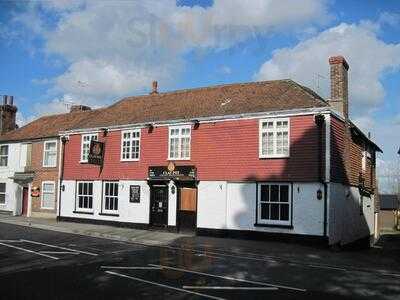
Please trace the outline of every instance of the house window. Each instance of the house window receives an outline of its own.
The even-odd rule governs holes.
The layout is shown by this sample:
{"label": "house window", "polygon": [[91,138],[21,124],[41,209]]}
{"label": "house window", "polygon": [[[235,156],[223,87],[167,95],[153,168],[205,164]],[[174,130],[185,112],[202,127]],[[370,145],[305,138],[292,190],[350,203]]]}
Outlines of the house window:
{"label": "house window", "polygon": [[43,167],[56,167],[57,163],[57,141],[46,141],[44,144],[43,164]]}
{"label": "house window", "polygon": [[77,210],[82,211],[86,211],[91,212],[93,209],[93,182],[78,182],[77,191]]}
{"label": "house window", "polygon": [[88,134],[82,136],[81,157],[81,162],[87,162],[90,148],[90,142],[93,140],[97,141],[97,134]]}
{"label": "house window", "polygon": [[7,145],[1,145],[0,148],[0,167],[4,167],[8,166],[8,158],[9,146]]}
{"label": "house window", "polygon": [[4,205],[6,202],[6,183],[0,183],[0,205]]}
{"label": "house window", "polygon": [[280,184],[274,183],[268,184],[264,183],[259,185],[258,196],[258,217],[257,215],[258,222],[256,223],[265,224],[290,225],[291,221],[291,188],[289,184]]}
{"label": "house window", "polygon": [[107,212],[112,212],[114,213],[118,211],[118,189],[119,183],[117,182],[104,182],[104,193],[103,197],[104,201],[104,211]]}
{"label": "house window", "polygon": [[289,157],[289,128],[290,126],[289,119],[268,119],[260,121],[259,136],[259,158],[272,158]]}
{"label": "house window", "polygon": [[140,152],[140,130],[136,130],[132,131],[124,131],[122,132],[121,151],[121,160],[126,161],[132,161],[139,160]]}
{"label": "house window", "polygon": [[50,181],[44,181],[46,182],[42,182],[42,194],[41,208],[44,209],[54,209],[55,207],[55,183]]}
{"label": "house window", "polygon": [[190,159],[190,154],[191,132],[191,126],[182,126],[180,127],[169,127],[169,159],[184,159],[182,160]]}

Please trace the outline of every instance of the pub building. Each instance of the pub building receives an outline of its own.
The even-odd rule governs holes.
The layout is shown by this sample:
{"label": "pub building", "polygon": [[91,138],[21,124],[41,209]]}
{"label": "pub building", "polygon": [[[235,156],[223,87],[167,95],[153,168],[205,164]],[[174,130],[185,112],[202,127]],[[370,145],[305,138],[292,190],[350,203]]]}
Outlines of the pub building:
{"label": "pub building", "polygon": [[280,80],[226,85],[159,93],[155,82],[151,94],[125,98],[106,108],[89,111],[85,119],[59,133],[62,144],[61,152],[63,164],[60,170],[60,193],[58,218],[62,220],[111,224],[141,228],[156,228],[207,234],[239,236],[279,236],[309,238],[332,244],[345,244],[361,239],[372,240],[376,229],[375,198],[375,152],[381,150],[351,122],[348,115],[347,63],[342,56],[329,58],[332,84],[331,99],[325,100],[311,90],[291,80]]}

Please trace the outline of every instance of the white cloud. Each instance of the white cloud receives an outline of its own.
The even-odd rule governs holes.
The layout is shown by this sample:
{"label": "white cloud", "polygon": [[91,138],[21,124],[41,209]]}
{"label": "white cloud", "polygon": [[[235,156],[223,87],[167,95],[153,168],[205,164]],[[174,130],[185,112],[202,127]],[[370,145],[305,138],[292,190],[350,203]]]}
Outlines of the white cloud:
{"label": "white cloud", "polygon": [[[102,101],[149,89],[152,80],[159,80],[161,87],[166,86],[173,80],[177,80],[184,64],[183,56],[190,51],[201,49],[224,49],[257,35],[271,34],[280,30],[293,31],[309,30],[313,26],[324,22],[330,18],[327,12],[327,2],[314,0],[296,1],[283,0],[279,1],[253,0],[249,1],[239,0],[215,0],[211,6],[205,8],[199,7],[177,6],[174,0],[157,1],[93,1],[87,0],[71,1],[62,0],[58,1],[32,2],[30,11],[14,19],[27,26],[33,27],[33,33],[43,38],[45,42],[45,52],[63,58],[68,64],[67,70],[54,79],[53,92],[69,94],[81,98],[85,96],[86,101]],[[46,17],[49,12],[54,12],[60,17],[50,24]],[[87,83],[84,88],[79,82]]]}
{"label": "white cloud", "polygon": [[261,79],[291,78],[303,84],[316,89],[315,83],[317,74],[324,76],[323,80],[319,79],[321,95],[329,97],[329,72],[328,57],[334,55],[344,55],[350,66],[349,75],[349,99],[351,112],[356,116],[375,109],[384,100],[385,92],[380,78],[386,73],[398,69],[400,65],[400,44],[388,44],[378,38],[377,28],[368,23],[362,22],[358,24],[349,24],[343,23],[335,27],[326,30],[311,38],[301,42],[291,48],[283,48],[274,51],[271,59],[263,64],[255,77]]}

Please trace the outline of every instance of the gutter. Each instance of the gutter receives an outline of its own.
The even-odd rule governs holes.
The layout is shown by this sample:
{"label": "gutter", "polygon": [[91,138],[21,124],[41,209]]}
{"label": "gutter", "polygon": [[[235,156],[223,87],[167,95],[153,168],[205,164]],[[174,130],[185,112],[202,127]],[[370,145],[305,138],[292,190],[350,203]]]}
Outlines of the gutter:
{"label": "gutter", "polygon": [[196,120],[197,121],[203,123],[217,122],[224,121],[244,119],[253,119],[265,117],[282,117],[298,115],[306,115],[308,114],[313,115],[317,113],[330,113],[331,111],[329,107],[312,107],[314,108],[297,109],[285,110],[266,112],[246,113],[242,114],[226,115],[209,117],[195,117],[191,118],[170,120],[160,121],[150,121],[138,123],[133,123],[121,125],[107,126],[102,126],[90,128],[80,129],[74,129],[60,132],[60,135],[75,134],[86,132],[100,131],[105,128],[112,130],[117,130],[125,128],[136,127],[145,127],[152,123],[153,126],[160,125],[177,125],[183,123],[189,124]]}

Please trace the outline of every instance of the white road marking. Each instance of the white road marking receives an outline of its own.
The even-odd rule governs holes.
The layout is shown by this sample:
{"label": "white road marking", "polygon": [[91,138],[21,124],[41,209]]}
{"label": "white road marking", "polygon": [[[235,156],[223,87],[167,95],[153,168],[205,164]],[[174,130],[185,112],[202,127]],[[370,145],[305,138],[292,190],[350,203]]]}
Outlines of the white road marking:
{"label": "white road marking", "polygon": [[23,248],[11,245],[10,245],[3,243],[0,242],[0,246],[1,245],[12,248],[23,251],[34,254],[49,258],[53,259],[58,260],[59,258],[38,252]]}
{"label": "white road marking", "polygon": [[152,264],[149,264],[149,266],[159,267],[178,271],[191,273],[206,276],[225,279],[235,281],[249,283],[257,285],[267,286],[285,289],[305,292],[306,290],[304,289],[293,287],[282,285],[278,285],[261,282],[242,279],[227,276],[223,276],[206,273],[195,271],[179,268],[172,267],[168,266]]}
{"label": "white road marking", "polygon": [[76,252],[93,256],[97,256],[99,255],[94,253],[83,251],[77,250],[69,248],[58,246],[48,244],[39,242],[22,239],[21,240],[21,241],[29,243],[41,245],[53,248],[56,248],[69,251]]}
{"label": "white road marking", "polygon": [[159,267],[132,267],[114,266],[102,266],[99,268],[104,269],[124,269],[131,270],[129,269],[136,270],[160,270],[163,268]]}
{"label": "white road marking", "polygon": [[200,289],[207,290],[205,289],[216,290],[278,290],[278,288],[274,287],[245,287],[225,286],[184,286],[181,288],[186,289]]}
{"label": "white road marking", "polygon": [[40,253],[51,254],[66,254],[79,255],[79,253],[75,252],[59,251],[39,251]]}
{"label": "white road marking", "polygon": [[135,277],[126,275],[111,271],[104,271],[108,274],[125,278],[149,284],[154,285],[165,288],[170,289],[181,292],[192,294],[211,299],[220,300],[226,300],[223,298],[217,297],[200,293],[183,289],[167,285],[161,284],[156,282],[150,281]]}
{"label": "white road marking", "polygon": [[315,268],[330,269],[332,270],[347,271],[347,269],[336,267],[327,266],[321,265],[317,265],[307,264],[309,265],[305,265],[307,266]]}
{"label": "white road marking", "polygon": [[392,273],[382,273],[382,272],[378,274],[386,276],[391,276],[400,277],[400,274]]}
{"label": "white road marking", "polygon": [[7,243],[21,243],[21,240],[0,240],[0,242]]}

